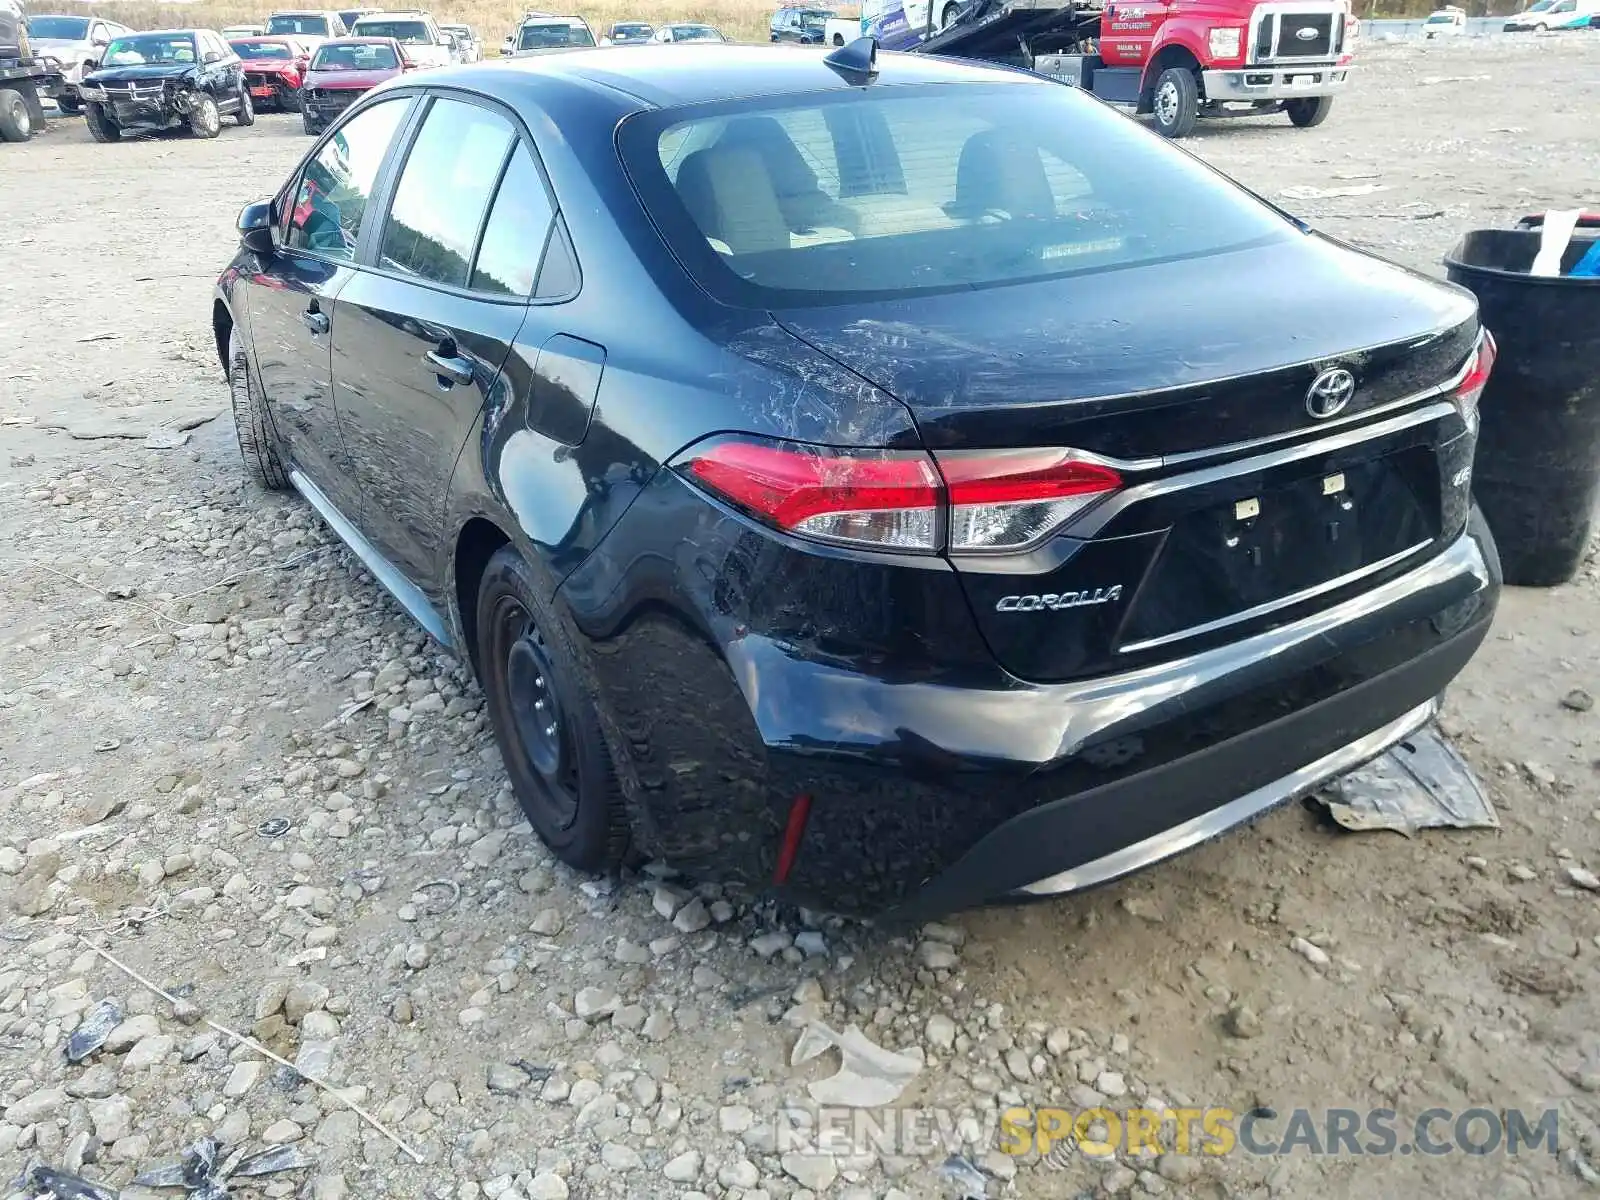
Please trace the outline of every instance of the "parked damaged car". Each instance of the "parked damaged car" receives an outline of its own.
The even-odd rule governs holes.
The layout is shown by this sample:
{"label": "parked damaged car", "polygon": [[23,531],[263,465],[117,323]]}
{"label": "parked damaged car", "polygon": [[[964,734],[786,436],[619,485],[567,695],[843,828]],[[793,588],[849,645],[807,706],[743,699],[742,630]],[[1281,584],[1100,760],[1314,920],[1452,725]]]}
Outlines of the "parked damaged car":
{"label": "parked damaged car", "polygon": [[242,61],[246,87],[253,104],[258,109],[273,109],[290,112],[299,111],[301,106],[301,87],[312,53],[312,46],[298,37],[261,37],[233,39],[229,44]]}
{"label": "parked damaged car", "polygon": [[224,116],[232,116],[241,127],[254,122],[254,108],[247,89],[241,59],[215,30],[181,29],[134,34],[113,40],[107,47],[101,67],[84,78],[79,90],[90,133],[97,142],[116,142],[126,133],[158,133],[187,127],[197,137],[214,138],[220,133]]}
{"label": "parked damaged car", "polygon": [[1080,90],[1014,70],[922,55],[874,55],[865,39],[826,56],[785,47],[615,48],[414,74],[363,98],[269,198],[242,210],[238,254],[219,280],[211,316],[248,470],[263,487],[297,489],[422,626],[473,666],[513,790],[537,833],[571,867],[606,872],[637,854],[825,909],[918,919],[1000,898],[1071,893],[1151,865],[1313,790],[1418,732],[1488,633],[1502,582],[1494,543],[1470,496],[1480,397],[1495,355],[1471,294],[1323,236]]}
{"label": "parked damaged car", "polygon": [[301,96],[303,129],[309,136],[318,134],[366,92],[409,69],[402,47],[395,39],[387,37],[351,37],[325,42],[318,46],[310,61]]}

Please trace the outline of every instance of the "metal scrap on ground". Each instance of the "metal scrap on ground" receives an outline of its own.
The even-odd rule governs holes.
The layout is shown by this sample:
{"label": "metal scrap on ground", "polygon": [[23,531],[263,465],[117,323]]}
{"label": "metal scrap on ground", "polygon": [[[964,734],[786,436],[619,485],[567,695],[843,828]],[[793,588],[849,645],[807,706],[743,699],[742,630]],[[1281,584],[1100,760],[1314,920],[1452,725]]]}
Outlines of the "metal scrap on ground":
{"label": "metal scrap on ground", "polygon": [[1432,726],[1392,748],[1373,762],[1338,779],[1318,797],[1338,824],[1352,831],[1388,829],[1410,836],[1424,828],[1499,828],[1497,813],[1468,765]]}

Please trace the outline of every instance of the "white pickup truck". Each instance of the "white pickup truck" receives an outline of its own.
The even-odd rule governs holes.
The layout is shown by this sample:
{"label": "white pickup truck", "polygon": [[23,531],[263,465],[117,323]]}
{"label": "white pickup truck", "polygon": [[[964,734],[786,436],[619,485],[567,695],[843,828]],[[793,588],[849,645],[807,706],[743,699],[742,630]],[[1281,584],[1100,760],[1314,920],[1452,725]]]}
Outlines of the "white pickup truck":
{"label": "white pickup truck", "polygon": [[863,17],[829,17],[824,24],[824,43],[833,46],[842,46],[863,35],[866,29],[866,23]]}

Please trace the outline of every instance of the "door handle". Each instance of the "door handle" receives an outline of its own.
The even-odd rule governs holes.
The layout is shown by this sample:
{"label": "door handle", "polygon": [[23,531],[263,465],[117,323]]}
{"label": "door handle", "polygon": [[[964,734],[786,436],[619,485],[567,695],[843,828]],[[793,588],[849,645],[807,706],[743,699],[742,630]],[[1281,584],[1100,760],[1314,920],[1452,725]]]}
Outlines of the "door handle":
{"label": "door handle", "polygon": [[475,376],[471,360],[459,357],[445,355],[438,351],[428,351],[423,357],[429,371],[440,379],[464,385],[472,384]]}
{"label": "door handle", "polygon": [[330,325],[329,319],[326,315],[315,309],[308,309],[301,314],[301,319],[308,329],[315,335],[323,335],[329,331]]}

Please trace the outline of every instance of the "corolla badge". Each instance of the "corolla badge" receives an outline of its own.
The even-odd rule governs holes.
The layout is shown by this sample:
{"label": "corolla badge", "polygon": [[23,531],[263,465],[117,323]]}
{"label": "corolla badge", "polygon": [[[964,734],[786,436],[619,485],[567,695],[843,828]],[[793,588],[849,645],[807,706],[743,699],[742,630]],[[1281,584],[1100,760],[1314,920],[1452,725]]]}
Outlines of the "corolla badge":
{"label": "corolla badge", "polygon": [[1001,598],[994,608],[999,612],[1030,612],[1046,610],[1057,610],[1104,604],[1118,600],[1124,591],[1121,584],[1091,590],[1041,594],[1009,595]]}
{"label": "corolla badge", "polygon": [[1322,372],[1313,382],[1308,390],[1305,401],[1305,407],[1310,416],[1317,419],[1327,419],[1339,413],[1347,406],[1355,391],[1355,381],[1350,371],[1342,368],[1334,368]]}

